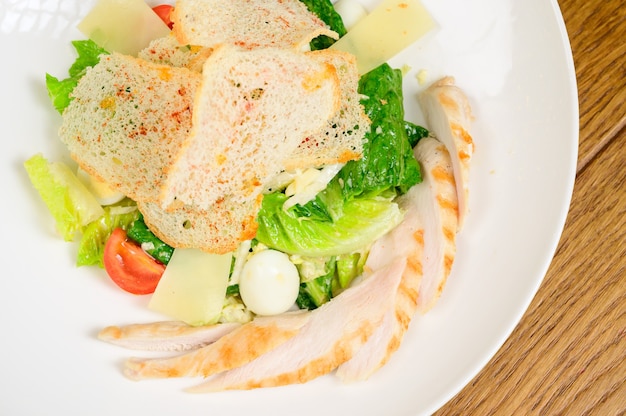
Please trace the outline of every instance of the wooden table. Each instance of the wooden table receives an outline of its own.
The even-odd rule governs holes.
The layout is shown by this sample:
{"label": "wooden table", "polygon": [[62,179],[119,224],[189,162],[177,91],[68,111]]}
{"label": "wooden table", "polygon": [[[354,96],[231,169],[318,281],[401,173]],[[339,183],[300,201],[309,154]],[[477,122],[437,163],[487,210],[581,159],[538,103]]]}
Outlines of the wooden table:
{"label": "wooden table", "polygon": [[572,46],[579,90],[580,112],[580,141],[577,174],[571,207],[558,249],[543,283],[525,315],[508,340],[483,370],[455,397],[438,411],[435,415],[626,415],[626,128],[626,8],[623,0],[559,0]]}

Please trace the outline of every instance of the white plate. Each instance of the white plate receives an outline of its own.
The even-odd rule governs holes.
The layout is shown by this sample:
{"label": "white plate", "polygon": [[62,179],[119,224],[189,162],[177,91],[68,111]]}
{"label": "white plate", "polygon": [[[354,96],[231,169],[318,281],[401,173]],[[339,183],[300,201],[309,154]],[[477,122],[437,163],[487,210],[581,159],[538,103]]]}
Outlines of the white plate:
{"label": "white plate", "polygon": [[429,82],[444,74],[454,75],[469,95],[474,109],[476,154],[471,175],[471,212],[458,241],[458,257],[443,296],[432,312],[414,319],[402,346],[387,365],[365,383],[342,386],[334,377],[323,377],[308,384],[244,392],[192,395],[180,390],[197,382],[193,379],[132,382],[121,376],[120,362],[134,353],[97,341],[94,335],[106,325],[143,321],[155,318],[144,308],[148,299],[125,294],[113,287],[102,271],[73,267],[75,245],[62,242],[54,233],[54,225],[23,171],[22,162],[39,151],[52,160],[68,160],[55,134],[60,120],[49,103],[44,86],[45,71],[62,78],[75,55],[68,41],[82,37],[73,26],[89,9],[90,1],[41,0],[25,1],[3,0],[0,12],[0,44],[3,57],[1,108],[3,201],[1,207],[4,267],[0,283],[0,325],[2,331],[0,375],[3,387],[0,414],[176,415],[225,414],[279,415],[298,414],[422,415],[435,411],[469,382],[501,346],[525,311],[542,280],[553,255],[564,224],[574,182],[578,135],[577,92],[572,58],[567,36],[556,0],[425,0],[440,24],[439,32],[394,59],[394,66],[411,65],[406,81],[407,119],[421,121],[413,95],[420,88],[414,74],[425,68]]}

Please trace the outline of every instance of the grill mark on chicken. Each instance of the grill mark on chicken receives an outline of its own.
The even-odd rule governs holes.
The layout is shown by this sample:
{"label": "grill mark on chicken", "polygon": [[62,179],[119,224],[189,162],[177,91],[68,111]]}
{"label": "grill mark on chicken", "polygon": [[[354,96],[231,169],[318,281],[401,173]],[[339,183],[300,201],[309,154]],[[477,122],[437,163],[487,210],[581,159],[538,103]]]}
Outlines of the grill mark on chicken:
{"label": "grill mark on chicken", "polygon": [[458,206],[455,200],[447,199],[441,196],[437,196],[437,201],[439,205],[442,209],[453,211],[456,216],[458,212]]}
{"label": "grill mark on chicken", "polygon": [[445,181],[450,183],[455,186],[454,175],[449,170],[444,168],[440,166],[436,166],[435,168],[431,170],[431,173],[436,180],[441,181]]}
{"label": "grill mark on chicken", "polygon": [[450,126],[454,133],[466,143],[470,145],[471,145],[471,149],[474,150],[474,142],[472,137],[469,133],[464,127],[457,123],[451,123]]}
{"label": "grill mark on chicken", "polygon": [[439,100],[444,107],[451,111],[459,111],[459,107],[457,102],[443,92],[441,92],[438,96]]}

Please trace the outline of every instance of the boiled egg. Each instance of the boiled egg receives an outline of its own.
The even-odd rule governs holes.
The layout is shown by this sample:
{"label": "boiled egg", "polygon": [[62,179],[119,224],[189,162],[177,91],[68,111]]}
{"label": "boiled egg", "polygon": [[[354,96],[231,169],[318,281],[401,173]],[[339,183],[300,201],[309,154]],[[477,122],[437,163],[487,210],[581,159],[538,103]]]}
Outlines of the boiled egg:
{"label": "boiled egg", "polygon": [[300,281],[297,269],[286,254],[272,249],[266,249],[251,256],[244,265],[239,280],[239,290],[243,302],[249,310],[258,315],[275,315],[285,312],[293,306],[298,296]]}
{"label": "boiled egg", "polygon": [[113,189],[106,183],[101,181],[90,175],[85,171],[79,167],[77,171],[77,177],[94,196],[102,206],[115,204],[125,198],[125,195]]}

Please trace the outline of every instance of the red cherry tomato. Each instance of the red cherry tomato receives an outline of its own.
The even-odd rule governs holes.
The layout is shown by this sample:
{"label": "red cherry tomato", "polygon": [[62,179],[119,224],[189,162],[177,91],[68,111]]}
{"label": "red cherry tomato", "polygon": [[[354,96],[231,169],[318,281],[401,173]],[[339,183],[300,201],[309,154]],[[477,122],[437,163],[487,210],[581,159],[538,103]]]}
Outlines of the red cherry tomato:
{"label": "red cherry tomato", "polygon": [[128,239],[125,231],[120,228],[116,228],[108,239],[105,245],[103,259],[105,269],[110,277],[119,287],[128,292],[139,295],[153,293],[165,269],[165,265],[157,261],[149,255],[136,243]]}
{"label": "red cherry tomato", "polygon": [[172,12],[173,7],[172,5],[164,4],[153,7],[152,9],[171,30],[173,27],[173,23],[170,18],[171,10]]}

